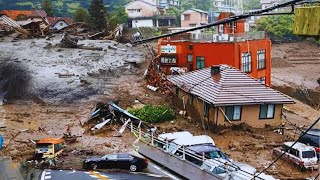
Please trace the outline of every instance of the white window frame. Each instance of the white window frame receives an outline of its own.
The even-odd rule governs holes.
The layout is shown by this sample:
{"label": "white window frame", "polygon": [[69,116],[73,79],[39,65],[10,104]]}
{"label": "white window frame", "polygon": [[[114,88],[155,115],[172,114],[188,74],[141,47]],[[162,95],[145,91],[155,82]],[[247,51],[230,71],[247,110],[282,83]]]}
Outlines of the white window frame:
{"label": "white window frame", "polygon": [[260,69],[265,69],[266,67],[266,50],[264,49],[262,50],[258,50],[257,53],[257,68]]}
{"label": "white window frame", "polygon": [[[260,105],[259,119],[261,120],[268,119],[274,119],[275,113],[275,104],[262,104],[264,105]],[[261,117],[262,113],[261,115],[262,111],[262,106],[267,106],[267,108],[266,117]]]}
{"label": "white window frame", "polygon": [[241,53],[241,71],[247,73],[252,72],[252,62],[251,53],[249,52],[243,52],[245,53]]}

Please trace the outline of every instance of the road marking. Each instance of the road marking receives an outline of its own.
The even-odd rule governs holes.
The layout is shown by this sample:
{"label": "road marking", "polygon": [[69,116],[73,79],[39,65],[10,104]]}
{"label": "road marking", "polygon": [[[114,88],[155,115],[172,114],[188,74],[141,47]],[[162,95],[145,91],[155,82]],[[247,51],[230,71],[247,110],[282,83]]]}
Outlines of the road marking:
{"label": "road marking", "polygon": [[45,180],[45,175],[46,171],[44,170],[41,175],[41,180]]}
{"label": "road marking", "polygon": [[90,177],[99,179],[97,176],[93,175],[89,175]]}
{"label": "road marking", "polygon": [[91,173],[90,177],[92,175],[98,178],[98,179],[105,180],[111,180],[107,177],[109,176],[103,175],[102,176],[99,172],[95,171],[89,171],[90,175]]}
{"label": "road marking", "polygon": [[71,174],[76,173],[76,170],[71,171],[73,172],[69,172],[66,174]]}
{"label": "road marking", "polygon": [[172,179],[176,180],[180,180],[180,179],[163,170],[163,169],[156,165],[155,164],[151,164],[153,167],[166,175]]}
{"label": "road marking", "polygon": [[50,175],[52,173],[50,172],[45,172],[45,175]]}
{"label": "road marking", "polygon": [[44,178],[45,180],[50,179],[51,179],[51,176],[45,176]]}

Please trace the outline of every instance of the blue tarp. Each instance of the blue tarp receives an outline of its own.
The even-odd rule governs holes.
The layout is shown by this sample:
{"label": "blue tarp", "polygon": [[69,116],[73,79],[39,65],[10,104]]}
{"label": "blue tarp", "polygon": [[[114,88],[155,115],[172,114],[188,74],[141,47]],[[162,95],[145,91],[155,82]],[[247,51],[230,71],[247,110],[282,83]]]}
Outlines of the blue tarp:
{"label": "blue tarp", "polygon": [[3,145],[3,138],[0,134],[0,149],[2,149]]}

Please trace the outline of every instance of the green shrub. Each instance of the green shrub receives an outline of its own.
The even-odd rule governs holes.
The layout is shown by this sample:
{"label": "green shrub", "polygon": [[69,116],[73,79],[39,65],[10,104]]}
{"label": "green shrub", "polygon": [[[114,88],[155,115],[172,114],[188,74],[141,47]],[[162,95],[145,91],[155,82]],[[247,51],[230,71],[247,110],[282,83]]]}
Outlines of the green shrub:
{"label": "green shrub", "polygon": [[136,116],[142,120],[148,122],[156,123],[170,120],[174,119],[175,114],[173,109],[172,109],[168,106],[165,105],[161,106],[157,106],[147,105],[142,108],[136,109],[129,109],[128,111],[132,114]]}

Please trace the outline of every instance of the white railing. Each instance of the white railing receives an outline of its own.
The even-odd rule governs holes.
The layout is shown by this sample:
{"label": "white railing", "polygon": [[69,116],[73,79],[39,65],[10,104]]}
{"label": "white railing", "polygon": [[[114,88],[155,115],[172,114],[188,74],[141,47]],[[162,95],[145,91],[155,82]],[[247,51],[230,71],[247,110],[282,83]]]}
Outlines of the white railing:
{"label": "white railing", "polygon": [[[179,147],[175,153],[173,154],[168,150],[170,143],[171,142],[161,140],[156,137],[155,138],[153,133],[147,133],[142,131],[141,127],[134,126],[132,122],[131,123],[126,126],[131,130],[131,131],[138,139],[138,140],[148,144],[166,153],[179,159],[183,161],[190,161],[192,164],[195,160],[196,161],[200,162],[198,163],[199,165],[194,164],[196,167],[197,165],[200,170],[200,166],[208,159],[220,165],[226,165],[226,162],[222,162],[221,160],[213,158],[213,159],[207,156],[203,153],[202,155],[199,155],[194,152],[192,154],[192,150],[188,149],[186,152],[186,148],[183,146]],[[240,168],[229,161],[228,165],[229,167],[239,171],[242,171]],[[202,169],[203,170],[211,174],[217,175],[212,172]],[[250,173],[243,171],[243,172],[250,176],[254,175]],[[263,178],[257,177],[257,179],[261,179]]]}
{"label": "white railing", "polygon": [[256,31],[254,32],[249,32],[229,34],[224,34],[204,33],[193,33],[180,35],[176,35],[171,37],[169,37],[165,40],[170,41],[186,41],[201,42],[205,41],[206,42],[239,42],[243,41],[252,40],[264,39],[266,36],[264,31]]}

